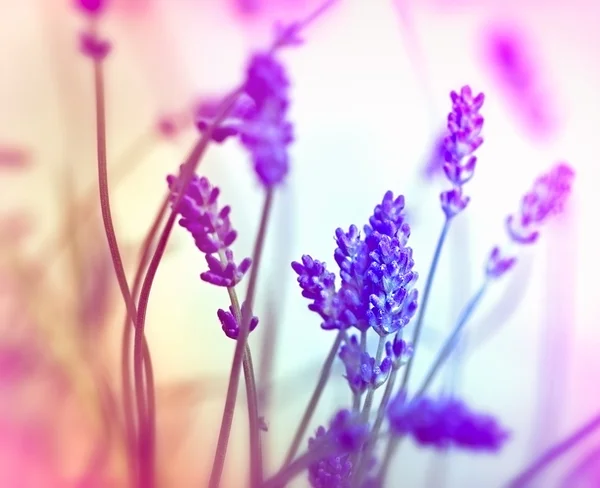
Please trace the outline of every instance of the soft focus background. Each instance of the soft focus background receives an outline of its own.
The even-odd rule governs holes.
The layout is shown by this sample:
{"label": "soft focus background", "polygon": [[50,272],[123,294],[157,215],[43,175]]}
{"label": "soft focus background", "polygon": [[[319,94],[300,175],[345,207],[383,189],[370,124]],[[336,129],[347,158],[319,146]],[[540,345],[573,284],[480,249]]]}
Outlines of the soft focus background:
{"label": "soft focus background", "polygon": [[[416,376],[421,375],[482,276],[482,266],[493,243],[505,243],[503,220],[538,175],[559,160],[569,161],[577,172],[573,197],[565,214],[544,229],[540,243],[523,253],[517,269],[495,286],[471,324],[465,362],[452,378],[457,392],[476,409],[495,413],[514,435],[500,455],[435,454],[404,444],[394,466],[389,486],[468,487],[501,486],[547,446],[566,435],[600,409],[600,347],[598,285],[600,236],[597,227],[599,169],[597,143],[600,120],[600,4],[594,0],[341,0],[305,32],[306,45],[282,53],[293,83],[292,115],[296,132],[291,176],[277,196],[258,293],[259,328],[250,339],[267,399],[269,472],[280,463],[333,338],[307,309],[288,263],[306,253],[333,264],[333,229],[364,223],[387,189],[407,196],[416,264],[423,283],[443,220],[437,199],[444,180],[425,170],[450,108],[449,92],[467,83],[486,94],[484,136],[476,176],[468,186],[471,207],[455,221],[433,291]],[[84,20],[67,0],[0,0],[0,487],[122,486],[122,433],[104,422],[119,405],[119,344],[124,310],[116,289],[96,203],[95,124],[91,65],[76,49]],[[112,0],[100,28],[114,43],[106,68],[108,139],[114,214],[127,268],[133,274],[140,242],[164,194],[166,173],[175,171],[197,138],[188,116],[197,103],[222,94],[241,81],[248,53],[269,43],[274,21],[301,18],[319,3],[312,0]],[[215,309],[227,306],[227,294],[198,280],[205,263],[186,234],[176,228],[151,296],[147,331],[158,384],[159,464],[162,486],[203,486],[212,460],[234,345],[220,330]],[[235,252],[250,255],[263,195],[242,150],[233,143],[211,149],[199,169],[220,186],[240,235]],[[242,393],[225,475],[225,486],[241,486],[246,456],[246,416]],[[600,441],[596,435],[538,480],[539,486],[559,486],[566,473]],[[315,426],[350,399],[339,368],[314,422]],[[566,486],[600,486],[598,466],[586,470]],[[273,363],[260,361],[263,344],[276,343]]]}

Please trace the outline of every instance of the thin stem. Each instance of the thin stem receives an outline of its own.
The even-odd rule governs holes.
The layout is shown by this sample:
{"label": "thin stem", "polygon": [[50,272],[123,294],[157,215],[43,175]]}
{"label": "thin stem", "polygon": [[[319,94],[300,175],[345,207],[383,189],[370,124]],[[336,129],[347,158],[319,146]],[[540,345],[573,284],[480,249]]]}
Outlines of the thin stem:
{"label": "thin stem", "polygon": [[388,441],[384,454],[383,458],[381,462],[379,472],[377,478],[382,487],[384,482],[392,460],[397,450],[401,440],[402,439],[391,435]]}
{"label": "thin stem", "polygon": [[[260,432],[260,428],[258,410],[257,394],[252,357],[250,348],[247,343],[244,351],[243,364],[242,362],[246,386],[247,394],[248,411],[249,421],[249,430],[251,434],[250,445],[251,453],[253,452],[252,449],[261,449],[260,438],[257,440],[252,438],[252,432]],[[234,286],[227,289],[232,307],[237,323],[241,324],[244,319],[242,313],[238,297]],[[253,459],[251,455],[251,480],[254,480],[255,472],[252,468]],[[226,262],[225,254],[221,251],[219,255],[222,262]]]}
{"label": "thin stem", "polygon": [[441,232],[439,237],[427,278],[423,293],[423,299],[420,305],[417,320],[412,339],[413,352],[408,360],[403,376],[400,389],[405,390],[407,386],[414,362],[415,355],[423,324],[426,310],[433,281],[437,268],[443,245],[449,229],[451,220],[446,218]]}
{"label": "thin stem", "polygon": [[441,367],[448,358],[456,346],[460,337],[461,332],[479,303],[487,288],[487,279],[467,304],[452,332],[442,347],[427,375],[422,385],[415,396],[419,396],[423,395],[432,382]]}
{"label": "thin stem", "polygon": [[319,378],[300,423],[297,429],[285,459],[284,466],[288,466],[293,460],[296,454],[306,432],[309,423],[312,418],[330,375],[332,366],[343,338],[343,328],[338,333],[330,351],[323,365]]}
{"label": "thin stem", "polygon": [[[135,324],[136,316],[136,309],[129,288],[117,241],[111,214],[107,162],[106,137],[106,126],[104,85],[102,61],[94,58],[94,81],[96,108],[97,161],[98,165],[98,181],[101,212],[107,240],[115,272],[119,286],[127,310],[127,321]],[[126,431],[131,434],[129,421]],[[127,416],[125,420],[130,420]]]}
{"label": "thin stem", "polygon": [[[233,359],[226,398],[215,456],[209,482],[209,487],[214,488],[219,487],[225,460],[234,413],[241,370],[243,365],[253,305],[260,263],[265,242],[267,226],[272,205],[274,192],[270,187],[266,193],[261,219],[253,253],[248,286],[245,303],[248,312],[239,322],[240,328]],[[257,412],[258,410],[255,379],[253,374],[245,374],[247,381],[248,409],[250,424],[250,453],[251,459],[250,463],[252,486],[262,482],[262,460],[260,440],[260,424]]]}
{"label": "thin stem", "polygon": [[[135,451],[135,445],[136,427],[133,408],[131,377],[131,338],[133,329],[130,325],[127,316],[123,325],[121,359],[122,386],[123,392],[123,402],[125,417],[127,439],[130,455],[130,462],[133,464],[136,458]],[[154,244],[153,240],[158,228],[162,224],[168,208],[168,200],[165,200],[162,205],[158,213],[159,218],[156,219],[142,247],[137,269],[132,288],[132,295],[137,301],[143,277],[151,256],[151,252]],[[144,364],[148,371],[152,370],[150,355],[148,345],[145,337],[143,337],[143,348],[142,352]],[[154,401],[153,397],[147,390],[146,395],[148,405]],[[145,419],[138,419],[138,424],[142,424]],[[152,383],[146,379],[146,384]]]}
{"label": "thin stem", "polygon": [[[356,467],[353,474],[352,486],[360,486],[365,473],[364,472],[370,456],[371,449],[371,445],[376,443],[377,439],[377,433],[372,432],[370,437],[363,449],[362,453],[357,453],[354,458],[353,463]],[[375,389],[373,386],[369,386],[369,387],[361,415],[362,415],[363,421],[368,422],[369,417],[373,402]],[[380,337],[377,352],[375,358],[375,364],[378,365],[381,363],[381,358],[384,350],[385,342],[385,337]]]}
{"label": "thin stem", "polygon": [[115,272],[119,285],[130,319],[133,321],[136,315],[135,310],[135,306],[132,300],[128,285],[112,219],[110,204],[107,164],[105,108],[104,86],[102,64],[101,60],[94,60],[94,78],[96,105],[97,162],[98,166],[98,179],[100,203],[104,227]]}
{"label": "thin stem", "polygon": [[527,468],[514,478],[507,484],[507,488],[522,488],[527,487],[538,474],[554,461],[578,444],[600,427],[600,414],[596,414],[592,419],[587,422],[568,437],[551,447],[545,452]]}
{"label": "thin stem", "polygon": [[[368,390],[362,412],[363,421],[368,422],[368,420],[372,406],[374,396],[375,388],[371,385]],[[385,344],[385,337],[380,337],[378,345],[377,352],[375,358],[375,364],[378,365],[380,364]]]}
{"label": "thin stem", "polygon": [[600,446],[597,446],[593,449],[567,473],[560,485],[560,488],[570,488],[577,485],[577,481],[588,473],[593,468],[600,465]]}
{"label": "thin stem", "polygon": [[[223,121],[231,109],[240,92],[239,88],[224,100],[214,122],[209,126],[193,149],[183,166],[181,173],[181,188],[174,202],[170,213],[161,233],[149,264],[143,281],[138,305],[137,320],[134,335],[134,380],[135,384],[138,414],[139,418],[144,418],[143,377],[143,357],[144,333],[146,314],[150,293],[155,276],[164,253],[177,216],[177,209],[179,204],[186,192],[195,170],[208,145],[215,127]],[[144,488],[152,488],[153,484],[154,446],[152,442],[154,436],[153,432],[145,432],[141,429],[139,438],[138,447],[140,455],[140,463],[149,466],[152,471],[148,475],[148,480],[144,479]],[[153,242],[159,226],[154,224],[145,242]],[[155,427],[153,422],[148,426],[148,430],[153,431]],[[155,224],[163,218],[159,214],[155,220]],[[169,194],[165,199],[169,200]]]}
{"label": "thin stem", "polygon": [[308,451],[289,464],[286,463],[278,473],[264,482],[260,488],[282,488],[297,475],[304,470],[327,454],[327,449],[317,449]]}

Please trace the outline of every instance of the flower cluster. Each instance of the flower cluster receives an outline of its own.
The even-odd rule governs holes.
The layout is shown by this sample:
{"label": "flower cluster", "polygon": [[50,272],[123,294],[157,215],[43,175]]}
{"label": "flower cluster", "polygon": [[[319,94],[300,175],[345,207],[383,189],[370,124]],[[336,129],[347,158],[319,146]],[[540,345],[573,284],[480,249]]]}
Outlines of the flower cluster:
{"label": "flower cluster", "polygon": [[[271,53],[258,53],[253,56],[248,66],[244,89],[245,96],[238,102],[229,118],[212,132],[212,139],[220,143],[232,136],[239,136],[242,143],[251,154],[254,168],[259,179],[265,187],[272,187],[283,182],[289,171],[289,160],[288,147],[293,140],[292,124],[286,119],[289,104],[288,95],[289,82],[283,66],[275,58]],[[198,114],[197,125],[200,130],[207,130],[212,114],[202,109]]]}
{"label": "flower cluster", "polygon": [[472,178],[475,170],[477,159],[472,153],[482,144],[483,140],[480,134],[484,120],[479,112],[484,102],[483,92],[474,97],[470,86],[464,86],[459,93],[451,92],[452,110],[448,116],[448,134],[444,141],[445,151],[444,155],[445,161],[443,168],[448,179],[453,185],[453,189],[443,192],[440,196],[442,208],[447,218],[450,219],[462,211],[468,205],[469,197],[463,194],[463,185]]}
{"label": "flower cluster", "polygon": [[[570,194],[573,180],[575,174],[573,169],[565,163],[559,163],[546,173],[537,178],[531,190],[523,196],[519,212],[508,216],[506,220],[507,231],[511,241],[519,245],[526,245],[535,243],[539,236],[539,229],[549,217],[562,211],[567,198]],[[497,245],[491,252],[486,267],[486,275],[491,278],[499,278],[516,264],[516,256],[505,257]]]}
{"label": "flower cluster", "polygon": [[444,448],[454,446],[469,450],[490,451],[497,451],[509,437],[508,432],[498,424],[496,420],[490,415],[471,412],[463,403],[455,399],[447,398],[434,399],[426,397],[418,397],[407,403],[404,392],[400,392],[390,404],[388,410],[388,417],[393,434],[402,436],[408,434],[420,445]]}
{"label": "flower cluster", "polygon": [[[232,227],[229,215],[231,210],[229,206],[219,208],[217,200],[220,192],[219,188],[211,185],[207,178],[194,175],[177,208],[177,212],[181,215],[179,222],[193,237],[197,248],[204,253],[209,270],[200,275],[202,280],[217,286],[232,287],[239,283],[251,265],[251,259],[245,258],[238,266],[234,260],[233,253],[230,247],[237,237],[237,233]],[[167,180],[173,205],[178,198],[181,187],[181,179],[173,175],[168,175]]]}
{"label": "flower cluster", "polygon": [[404,220],[404,199],[401,195],[395,199],[392,192],[387,192],[381,204],[377,205],[368,223],[364,228],[364,239],[354,224],[345,232],[339,228],[335,232],[337,246],[334,256],[340,269],[341,287],[336,291],[334,275],[326,270],[325,265],[306,255],[302,257],[303,265],[297,262],[291,263],[298,276],[298,281],[305,297],[315,300],[308,308],[321,314],[325,321],[323,328],[355,327],[362,332],[372,328],[382,337],[397,332],[405,326],[415,313],[417,304],[417,291],[413,287],[419,275],[413,270],[412,248],[406,246],[411,229]]}
{"label": "flower cluster", "polygon": [[328,430],[321,426],[317,429],[315,436],[309,439],[309,452],[317,453],[319,460],[309,466],[309,482],[313,488],[349,488],[352,475],[352,465],[350,453],[358,451],[367,439],[368,433],[368,426],[361,421],[359,416],[353,414],[347,410],[341,410],[333,417]]}

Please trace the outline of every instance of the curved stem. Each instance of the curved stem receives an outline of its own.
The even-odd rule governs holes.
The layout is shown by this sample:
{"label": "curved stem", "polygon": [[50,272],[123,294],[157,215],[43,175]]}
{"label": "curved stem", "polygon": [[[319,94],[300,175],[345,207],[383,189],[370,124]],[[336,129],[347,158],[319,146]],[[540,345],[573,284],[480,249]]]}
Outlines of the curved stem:
{"label": "curved stem", "polygon": [[538,474],[549,465],[595,431],[600,428],[600,414],[598,414],[565,439],[551,447],[545,452],[527,468],[514,478],[507,484],[507,488],[526,488]]}
{"label": "curved stem", "polygon": [[[129,456],[131,465],[136,464],[135,443],[136,431],[135,414],[133,410],[131,375],[131,338],[133,329],[130,325],[127,316],[123,325],[122,339],[121,358],[121,364],[123,404],[125,419],[127,439],[127,443],[129,450]],[[168,200],[165,200],[162,205],[158,213],[159,217],[154,223],[143,245],[138,262],[139,262],[132,288],[132,295],[137,301],[139,294],[141,283],[150,258],[152,249],[154,244],[152,240],[163,220],[168,208]],[[151,371],[150,356],[148,345],[145,337],[143,337],[143,348],[142,352],[144,364],[148,371]],[[150,404],[154,402],[154,398],[147,390],[146,395],[146,403]],[[140,426],[145,420],[143,419],[137,419]],[[152,383],[146,379],[146,384]]]}
{"label": "curved stem", "polygon": [[415,396],[419,396],[423,395],[435,377],[441,367],[448,358],[456,346],[460,337],[461,332],[479,303],[487,288],[487,279],[467,304],[452,332],[445,342],[426,376],[425,380]]}
{"label": "curved stem", "polygon": [[[253,253],[248,288],[244,305],[248,311],[239,321],[240,329],[234,354],[216,451],[208,487],[215,488],[219,487],[225,460],[235,407],[241,370],[243,365],[255,293],[258,276],[258,272],[266,236],[266,231],[272,205],[274,192],[271,187],[267,191]],[[246,379],[251,381],[246,384],[250,425],[250,439],[251,473],[252,487],[262,482],[262,461],[260,441],[260,424],[257,412],[257,396],[254,375],[245,374]]]}
{"label": "curved stem", "polygon": [[[106,137],[106,127],[104,85],[102,61],[94,58],[94,81],[96,108],[97,157],[98,171],[98,181],[101,212],[107,240],[115,272],[119,286],[127,310],[127,322],[136,323],[136,308],[131,295],[117,241],[111,214],[107,162]],[[130,433],[130,425],[128,421],[128,433]]]}
{"label": "curved stem", "polygon": [[426,310],[433,281],[437,268],[443,245],[449,229],[451,220],[446,218],[441,232],[439,237],[427,278],[423,293],[423,300],[419,307],[419,311],[413,335],[412,342],[413,352],[408,361],[403,376],[400,389],[405,391],[412,369],[422,328]]}
{"label": "curved stem", "polygon": [[342,328],[338,333],[330,351],[324,363],[316,386],[312,394],[306,409],[292,441],[284,462],[284,467],[290,465],[296,454],[308,427],[309,422],[312,418],[330,375],[332,366],[344,336]]}
{"label": "curved stem", "polygon": [[[136,327],[134,333],[134,378],[137,401],[138,417],[144,419],[143,370],[143,350],[146,313],[153,282],[176,219],[178,205],[186,192],[195,170],[208,145],[215,127],[223,121],[231,109],[240,92],[239,88],[225,99],[214,122],[210,125],[193,149],[182,168],[181,175],[182,186],[172,206],[171,212],[161,233],[144,278],[142,285],[138,306]],[[148,466],[152,472],[145,473],[142,482],[144,488],[153,488],[154,442],[154,421],[148,427],[148,433],[141,429],[138,444],[140,457],[139,462]],[[152,242],[158,230],[158,226],[153,225],[152,230],[147,237],[147,242]],[[160,215],[155,219],[155,223],[163,218]]]}

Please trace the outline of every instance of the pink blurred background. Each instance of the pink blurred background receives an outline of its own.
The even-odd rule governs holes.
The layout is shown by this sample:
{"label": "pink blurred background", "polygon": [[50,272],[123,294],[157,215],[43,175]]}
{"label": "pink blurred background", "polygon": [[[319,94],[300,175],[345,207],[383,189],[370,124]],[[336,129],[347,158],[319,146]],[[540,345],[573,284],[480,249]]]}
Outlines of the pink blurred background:
{"label": "pink blurred background", "polygon": [[[476,290],[489,248],[503,241],[503,217],[514,210],[535,177],[558,160],[568,160],[577,172],[573,198],[565,214],[543,230],[542,242],[524,254],[516,271],[496,286],[471,324],[473,345],[491,328],[495,334],[467,355],[459,384],[460,394],[476,408],[495,413],[513,432],[512,440],[497,457],[448,453],[445,457],[404,445],[393,469],[397,486],[500,487],[540,451],[568,433],[600,409],[600,346],[598,290],[600,235],[596,229],[599,173],[596,131],[600,125],[600,34],[597,29],[600,5],[595,1],[341,0],[305,33],[306,45],[282,54],[293,81],[292,117],[296,128],[292,171],[286,187],[277,194],[258,294],[257,316],[275,323],[278,344],[273,365],[272,406],[268,413],[269,472],[279,465],[292,433],[290,426],[301,415],[331,340],[302,300],[289,263],[305,252],[332,263],[334,228],[363,223],[387,189],[405,194],[413,221],[412,244],[418,269],[424,280],[443,219],[437,196],[443,183],[423,177],[423,168],[450,108],[448,92],[467,83],[486,94],[484,138],[468,210],[454,225],[432,295],[423,347],[416,362],[416,376],[421,375],[467,298]],[[95,142],[91,65],[77,52],[77,35],[84,22],[69,0],[0,0],[0,194],[2,199],[1,264],[0,364],[23,366],[16,372],[0,374],[0,486],[96,486],[78,479],[102,432],[94,385],[99,374],[118,387],[118,344],[123,313],[116,290],[108,291],[101,325],[86,315],[84,322],[97,329],[81,331],[76,294],[90,274],[100,280],[107,265],[102,234],[95,219],[80,243],[85,271],[70,275],[68,252],[53,267],[44,293],[32,284],[41,279],[37,267],[65,223],[65,202],[95,195]],[[155,130],[160,117],[184,113],[199,100],[225,92],[240,81],[248,53],[269,43],[273,21],[302,17],[319,3],[312,0],[113,0],[101,27],[114,46],[106,66],[109,162],[116,168],[125,153],[138,165],[113,187],[113,207],[128,269],[133,272],[137,249],[165,191],[164,175],[176,169],[198,136],[189,125],[171,139]],[[220,330],[214,310],[227,305],[227,295],[199,281],[204,260],[184,233],[176,231],[152,292],[147,331],[158,385],[159,461],[163,486],[202,486],[212,460],[233,346]],[[232,204],[232,219],[239,232],[236,254],[250,254],[262,198],[243,151],[233,144],[211,149],[200,167],[222,190],[223,200]],[[241,487],[246,445],[245,414],[237,414],[224,483]],[[570,466],[600,440],[598,435],[541,477],[538,486],[556,486]],[[349,399],[341,378],[328,389],[314,426]],[[7,277],[24,266],[33,278],[18,295]],[[112,477],[97,486],[120,486],[118,451],[111,465]],[[29,315],[14,297],[25,294],[41,306]],[[55,373],[50,366],[26,359],[49,356],[64,367]],[[262,339],[260,326],[250,342],[258,357]],[[94,363],[90,374],[80,372],[80,362]],[[444,475],[431,485],[431,469]],[[38,318],[29,325],[23,316]]]}

